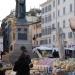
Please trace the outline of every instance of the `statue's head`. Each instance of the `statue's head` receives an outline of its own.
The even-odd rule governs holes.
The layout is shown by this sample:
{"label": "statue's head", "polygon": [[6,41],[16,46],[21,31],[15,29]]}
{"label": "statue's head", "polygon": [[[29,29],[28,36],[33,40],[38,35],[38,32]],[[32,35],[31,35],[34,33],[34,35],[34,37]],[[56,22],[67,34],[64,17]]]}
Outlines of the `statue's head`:
{"label": "statue's head", "polygon": [[25,2],[25,0],[18,0],[19,3],[24,4]]}

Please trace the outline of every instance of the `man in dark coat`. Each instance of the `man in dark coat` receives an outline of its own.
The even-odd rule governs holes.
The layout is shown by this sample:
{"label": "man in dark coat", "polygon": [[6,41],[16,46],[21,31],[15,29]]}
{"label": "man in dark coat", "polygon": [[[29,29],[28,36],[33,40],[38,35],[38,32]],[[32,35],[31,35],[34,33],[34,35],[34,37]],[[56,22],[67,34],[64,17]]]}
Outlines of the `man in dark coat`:
{"label": "man in dark coat", "polygon": [[59,58],[59,54],[55,49],[53,53],[54,54],[52,54],[54,58]]}
{"label": "man in dark coat", "polygon": [[21,50],[23,51],[21,55],[17,61],[15,63],[13,70],[16,71],[16,75],[30,75],[30,65],[31,61],[30,56],[25,53],[28,51],[25,50]]}

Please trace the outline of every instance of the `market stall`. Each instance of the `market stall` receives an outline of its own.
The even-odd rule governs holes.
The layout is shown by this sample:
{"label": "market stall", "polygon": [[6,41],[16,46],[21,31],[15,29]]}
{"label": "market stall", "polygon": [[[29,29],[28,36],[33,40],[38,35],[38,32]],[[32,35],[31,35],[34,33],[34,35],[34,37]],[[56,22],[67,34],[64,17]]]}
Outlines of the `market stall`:
{"label": "market stall", "polygon": [[8,75],[7,72],[12,70],[12,68],[13,68],[11,64],[6,63],[2,61],[0,61],[0,75]]}
{"label": "market stall", "polygon": [[53,75],[75,75],[75,58],[72,58],[65,60],[66,59],[62,60],[57,59],[59,60],[55,60],[55,62],[53,62]]}
{"label": "market stall", "polygon": [[53,61],[56,59],[48,58],[40,58],[38,59],[32,59],[33,67],[31,70],[32,73],[33,71],[33,73],[37,71],[37,72],[47,74],[51,73],[52,71]]}
{"label": "market stall", "polygon": [[[41,74],[42,72],[42,74],[45,73],[43,74],[56,75],[75,75],[75,58],[71,58],[66,60],[67,59],[61,60],[58,58],[42,58],[40,59],[32,59],[33,66],[32,70],[34,74],[34,71],[36,73],[37,72]],[[36,74],[35,73],[35,75],[36,75]]]}
{"label": "market stall", "polygon": [[[33,50],[35,51],[39,50],[38,51],[39,56],[41,55],[41,59],[40,57],[38,59],[36,58],[37,59],[32,59],[33,66],[33,70],[31,70],[35,72],[36,69],[38,73],[46,74],[47,75],[47,74],[52,75],[75,75],[75,58],[59,59],[61,58],[53,58],[49,57],[51,53],[52,52],[49,53],[50,50],[51,52],[50,48],[49,50],[44,49],[46,50],[42,50],[36,49],[38,50]],[[55,50],[55,49],[54,48],[54,50]],[[71,52],[70,51],[70,53],[71,53]],[[36,75],[36,74],[35,73],[35,75]]]}

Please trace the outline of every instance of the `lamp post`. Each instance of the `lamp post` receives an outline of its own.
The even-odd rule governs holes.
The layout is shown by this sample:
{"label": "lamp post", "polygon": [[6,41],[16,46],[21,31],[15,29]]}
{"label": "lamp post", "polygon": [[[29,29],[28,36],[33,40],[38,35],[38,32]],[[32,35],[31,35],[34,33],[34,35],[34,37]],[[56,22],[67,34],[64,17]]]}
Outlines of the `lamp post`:
{"label": "lamp post", "polygon": [[[74,45],[75,45],[75,17],[73,17],[69,19],[71,31],[72,29],[73,32],[74,37],[73,35],[74,42]],[[71,51],[73,52],[72,53],[72,57],[75,57],[75,53],[74,55],[75,51]],[[75,47],[74,48],[74,49],[75,50]]]}
{"label": "lamp post", "polygon": [[63,41],[64,43],[63,37],[63,33],[62,28],[58,27],[58,35],[59,33],[58,37],[59,49],[60,49],[59,52],[60,59],[65,59],[65,54],[64,45]]}
{"label": "lamp post", "polygon": [[56,3],[56,44],[59,49],[59,55],[60,59],[65,59],[65,54],[63,45],[63,41],[62,36],[63,36],[62,31],[59,25],[58,20],[58,14],[57,16],[58,10],[57,12],[58,8],[57,5],[58,7],[57,1]]}

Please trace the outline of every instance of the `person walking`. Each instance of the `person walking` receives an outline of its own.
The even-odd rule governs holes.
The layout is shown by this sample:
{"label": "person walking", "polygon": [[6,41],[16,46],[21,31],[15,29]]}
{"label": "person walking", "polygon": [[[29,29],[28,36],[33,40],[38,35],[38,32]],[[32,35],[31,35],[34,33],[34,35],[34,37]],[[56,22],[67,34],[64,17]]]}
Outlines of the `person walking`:
{"label": "person walking", "polygon": [[14,66],[13,71],[17,72],[16,73],[16,75],[30,75],[30,68],[33,67],[29,64],[31,64],[31,59],[29,55],[27,55],[27,51],[25,47],[21,47],[22,53],[18,60],[16,61]]}

